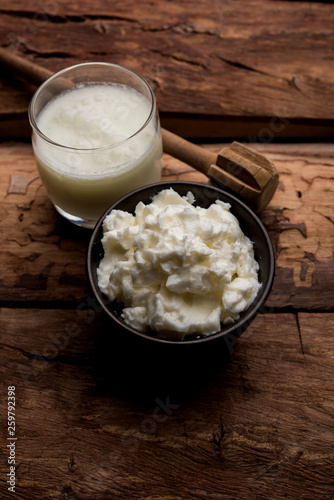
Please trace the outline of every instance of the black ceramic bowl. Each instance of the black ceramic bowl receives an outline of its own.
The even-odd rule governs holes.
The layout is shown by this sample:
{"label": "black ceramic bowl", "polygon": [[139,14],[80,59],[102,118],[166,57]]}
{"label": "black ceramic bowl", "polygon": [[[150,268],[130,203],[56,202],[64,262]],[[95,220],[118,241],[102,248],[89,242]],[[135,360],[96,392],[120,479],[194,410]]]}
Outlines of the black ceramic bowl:
{"label": "black ceramic bowl", "polygon": [[[217,339],[224,340],[229,348],[251,322],[262,307],[270,292],[274,276],[274,254],[271,242],[266,230],[262,223],[252,210],[235,197],[215,187],[193,182],[171,181],[146,186],[131,192],[114,203],[104,214],[97,223],[90,239],[87,255],[87,268],[88,278],[95,297],[103,309],[113,321],[117,322],[121,327],[134,335],[151,340],[156,343],[165,344],[183,345],[207,343]],[[262,286],[255,300],[247,310],[243,313],[237,321],[230,325],[222,326],[220,331],[206,336],[199,336],[187,337],[183,340],[167,339],[160,338],[152,331],[143,333],[124,322],[121,316],[122,305],[115,301],[111,303],[109,299],[99,290],[96,271],[104,254],[103,247],[101,241],[103,235],[102,224],[105,217],[114,209],[118,209],[132,213],[140,200],[146,205],[151,202],[153,196],[163,190],[171,187],[182,196],[191,191],[195,197],[195,205],[207,208],[218,199],[231,204],[230,212],[236,216],[244,234],[250,238],[254,245],[255,258],[259,264],[259,280]]]}

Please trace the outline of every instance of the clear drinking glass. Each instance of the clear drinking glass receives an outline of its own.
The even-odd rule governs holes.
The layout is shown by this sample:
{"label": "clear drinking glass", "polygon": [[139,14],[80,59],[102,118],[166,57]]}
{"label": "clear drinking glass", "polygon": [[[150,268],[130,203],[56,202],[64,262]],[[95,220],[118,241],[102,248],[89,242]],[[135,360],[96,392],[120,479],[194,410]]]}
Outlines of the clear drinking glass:
{"label": "clear drinking glass", "polygon": [[92,228],[103,213],[111,204],[131,190],[160,180],[161,172],[162,142],[158,112],[154,94],[147,81],[134,71],[115,64],[105,63],[83,63],[58,72],[43,83],[32,98],[29,109],[29,118],[32,129],[32,142],[38,170],[44,186],[52,202],[59,213],[72,222],[81,226]]}

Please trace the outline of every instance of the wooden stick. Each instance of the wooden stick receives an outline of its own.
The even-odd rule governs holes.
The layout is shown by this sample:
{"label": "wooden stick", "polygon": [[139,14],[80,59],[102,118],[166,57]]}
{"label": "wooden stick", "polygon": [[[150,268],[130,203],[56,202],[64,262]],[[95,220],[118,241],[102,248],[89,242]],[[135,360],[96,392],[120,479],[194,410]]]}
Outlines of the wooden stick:
{"label": "wooden stick", "polygon": [[164,149],[165,152],[178,159],[190,165],[199,171],[207,175],[208,175],[208,171],[212,164],[215,164],[217,159],[217,154],[209,151],[186,140],[167,130],[162,128],[162,134]]}
{"label": "wooden stick", "polygon": [[[237,142],[215,154],[184,139],[162,128],[162,134],[164,151],[186,163],[210,177],[244,199],[257,211],[263,210],[270,201],[278,185],[278,174],[276,168],[267,158]],[[0,60],[9,70],[31,82],[40,86],[45,80],[53,75],[50,71],[0,47]]]}
{"label": "wooden stick", "polygon": [[15,74],[39,86],[48,78],[54,74],[48,70],[25,59],[7,50],[0,47],[0,60],[2,64]]}
{"label": "wooden stick", "polygon": [[269,160],[262,155],[237,142],[233,142],[231,146],[222,149],[218,154],[211,152],[184,139],[162,128],[164,151],[169,154],[192,166],[209,177],[226,187],[235,194],[237,194],[251,205],[258,212],[262,211],[268,204],[272,198],[276,190],[279,181],[277,169]]}

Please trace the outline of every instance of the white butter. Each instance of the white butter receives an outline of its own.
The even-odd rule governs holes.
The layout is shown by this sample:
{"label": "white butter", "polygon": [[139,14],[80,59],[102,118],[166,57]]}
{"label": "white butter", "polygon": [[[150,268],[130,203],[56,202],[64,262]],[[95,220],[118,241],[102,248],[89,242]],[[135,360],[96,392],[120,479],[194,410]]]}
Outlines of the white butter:
{"label": "white butter", "polygon": [[149,329],[155,330],[161,337],[180,338],[190,334],[205,335],[219,331],[222,324],[232,323],[253,302],[260,288],[257,274],[259,266],[254,257],[252,243],[241,231],[238,221],[229,211],[230,205],[218,200],[207,209],[193,206],[194,198],[191,192],[185,197],[181,197],[172,188],[160,192],[148,205],[138,203],[134,215],[115,209],[105,219],[103,225],[104,235],[102,241],[105,254],[100,263],[97,273],[100,290],[110,298],[124,303],[123,318],[129,324],[142,331]]}

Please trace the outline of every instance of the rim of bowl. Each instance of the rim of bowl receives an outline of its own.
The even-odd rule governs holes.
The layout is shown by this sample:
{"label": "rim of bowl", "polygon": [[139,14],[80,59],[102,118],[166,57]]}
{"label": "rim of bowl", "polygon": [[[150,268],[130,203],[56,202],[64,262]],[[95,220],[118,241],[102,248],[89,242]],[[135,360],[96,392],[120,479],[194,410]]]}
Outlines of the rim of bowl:
{"label": "rim of bowl", "polygon": [[[89,241],[86,257],[86,268],[90,285],[95,297],[104,311],[114,321],[124,329],[135,335],[159,344],[178,345],[193,345],[206,343],[212,340],[218,339],[222,339],[233,333],[237,339],[250,324],[258,313],[268,297],[271,290],[275,274],[275,257],[272,243],[265,227],[257,215],[242,201],[233,195],[217,187],[206,184],[193,181],[165,181],[160,183],[151,184],[135,189],[123,196],[111,205],[98,220],[95,226]],[[226,197],[228,204],[229,200],[241,206],[255,221],[260,230],[266,245],[269,257],[269,265],[267,278],[261,289],[261,299],[257,302],[257,296],[254,301],[243,314],[242,317],[230,325],[214,333],[189,339],[171,339],[158,337],[156,333],[152,330],[145,332],[140,331],[128,324],[115,313],[107,307],[101,297],[102,293],[99,289],[93,276],[92,266],[93,246],[102,240],[97,238],[104,220],[107,215],[125,200],[130,198],[138,193],[152,189],[158,190],[152,196],[165,189],[172,188],[178,185],[188,186],[201,189],[204,188],[215,191],[218,195]]]}

